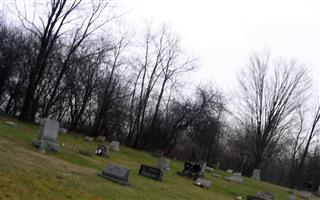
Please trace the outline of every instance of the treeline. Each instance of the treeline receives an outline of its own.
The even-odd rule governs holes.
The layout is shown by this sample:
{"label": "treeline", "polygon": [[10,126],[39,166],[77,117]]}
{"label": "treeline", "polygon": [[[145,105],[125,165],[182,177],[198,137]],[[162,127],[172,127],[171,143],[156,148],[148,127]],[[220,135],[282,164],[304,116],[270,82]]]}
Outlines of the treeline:
{"label": "treeline", "polygon": [[67,129],[91,136],[105,136],[109,140],[117,140],[126,145],[134,148],[152,151],[161,150],[168,156],[186,160],[205,161],[209,164],[220,163],[222,168],[231,168],[250,176],[254,168],[262,168],[262,179],[293,187],[304,186],[312,180],[314,186],[319,185],[320,153],[316,139],[318,135],[318,123],[320,116],[320,107],[314,113],[307,109],[310,95],[310,81],[306,69],[297,62],[280,59],[271,63],[269,54],[253,55],[248,61],[247,65],[239,77],[239,85],[236,89],[236,93],[227,97],[223,92],[209,84],[203,84],[192,90],[186,88],[186,77],[190,76],[198,65],[195,59],[189,56],[177,36],[166,25],[155,29],[149,26],[141,33],[131,34],[127,32],[114,33],[116,14],[112,14],[113,7],[110,1],[99,0],[91,4],[81,0],[51,0],[44,15],[40,13],[37,19],[32,21],[18,10],[17,15],[21,24],[10,24],[3,15],[0,22],[0,111],[6,115],[18,117],[23,120],[35,122],[41,118],[49,117],[57,120]]}
{"label": "treeline", "polygon": [[[167,155],[181,155],[178,157],[196,160],[209,160],[214,153],[220,139],[223,115],[225,111],[225,100],[220,91],[208,85],[200,86],[194,91],[189,91],[190,95],[184,95],[185,76],[197,67],[197,60],[187,55],[182,47],[178,37],[166,26],[153,29],[147,25],[144,32],[138,36],[133,36],[127,32],[115,34],[104,32],[117,16],[105,14],[113,11],[109,1],[95,1],[93,5],[87,5],[85,1],[52,0],[47,9],[47,15],[43,15],[40,21],[32,21],[18,12],[22,26],[10,25],[3,17],[0,23],[0,67],[1,71],[0,94],[0,110],[7,115],[16,116],[23,120],[33,122],[41,118],[52,118],[58,120],[68,129],[92,136],[105,136],[109,140],[116,140],[131,147],[153,151],[162,150]],[[85,7],[87,13],[82,17],[73,18],[76,14],[84,12]]]}

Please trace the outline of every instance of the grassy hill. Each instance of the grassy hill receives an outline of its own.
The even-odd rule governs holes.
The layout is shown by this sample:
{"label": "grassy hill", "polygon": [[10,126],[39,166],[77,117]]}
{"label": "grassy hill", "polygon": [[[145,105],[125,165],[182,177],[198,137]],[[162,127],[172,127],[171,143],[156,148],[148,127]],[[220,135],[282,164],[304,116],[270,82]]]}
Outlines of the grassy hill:
{"label": "grassy hill", "polygon": [[[101,199],[133,200],[138,199],[202,199],[211,199],[220,200],[233,199],[240,194],[244,197],[248,194],[254,194],[258,191],[268,191],[276,194],[278,198],[287,200],[289,195],[289,189],[277,186],[264,182],[256,181],[246,177],[244,184],[233,183],[223,180],[223,178],[215,178],[208,173],[205,178],[213,181],[213,187],[209,189],[205,189],[195,186],[192,180],[187,179],[176,174],[176,171],[181,171],[183,167],[183,163],[178,161],[171,161],[171,167],[170,171],[166,172],[162,182],[155,181],[138,175],[140,164],[155,165],[157,160],[148,153],[121,146],[120,152],[111,152],[110,158],[94,157],[85,157],[76,152],[80,149],[90,151],[94,151],[98,143],[96,142],[87,142],[81,137],[71,133],[59,135],[58,140],[61,145],[61,152],[57,153],[42,153],[33,147],[31,143],[37,134],[38,127],[34,125],[3,117],[0,117],[0,200],[15,199],[23,200],[26,199],[53,200],[70,199],[92,199],[96,200]],[[114,163],[129,167],[131,171],[129,179],[131,186],[122,186],[101,178],[97,176],[108,163]],[[9,126],[4,123],[5,120],[15,121],[18,125],[17,127]],[[223,171],[218,171],[223,176],[228,174]]]}

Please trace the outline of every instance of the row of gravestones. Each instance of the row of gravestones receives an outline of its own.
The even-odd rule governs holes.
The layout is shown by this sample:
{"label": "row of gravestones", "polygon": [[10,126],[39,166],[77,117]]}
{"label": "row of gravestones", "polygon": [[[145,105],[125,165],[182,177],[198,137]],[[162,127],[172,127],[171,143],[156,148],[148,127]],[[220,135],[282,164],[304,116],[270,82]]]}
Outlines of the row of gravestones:
{"label": "row of gravestones", "polygon": [[[62,128],[61,129],[59,122],[56,121],[51,119],[45,118],[40,120],[39,127],[39,133],[37,139],[33,141],[33,144],[41,150],[54,151],[59,151],[59,144],[57,143],[57,139],[58,133],[66,133],[68,129]],[[120,142],[114,141],[110,143],[110,149],[113,151],[119,151]],[[96,138],[99,141],[103,141],[103,137],[105,141],[105,137],[100,136]],[[88,141],[92,141],[94,139],[88,136],[84,138]]]}
{"label": "row of gravestones", "polygon": [[[37,147],[42,150],[57,151],[59,150],[59,144],[57,143],[57,139],[58,133],[65,133],[68,131],[60,126],[59,122],[49,119],[42,119],[40,122],[39,133],[38,138],[32,142]],[[195,163],[185,162],[183,172],[179,172],[180,175],[193,177],[196,181],[195,184],[207,188],[211,187],[212,183],[211,181],[203,179],[205,169],[211,169],[204,164],[202,165]],[[161,156],[164,154],[161,152],[157,152],[156,156],[160,157],[159,162],[157,167],[153,167],[145,165],[141,165],[139,172],[140,175],[148,177],[157,180],[163,180],[164,171],[170,169],[169,164],[169,160]],[[100,176],[117,182],[121,184],[128,184],[128,180],[130,171],[128,168],[113,164],[111,164],[105,168]],[[241,177],[241,173],[235,173],[231,170],[227,170],[227,172],[234,173],[229,177],[225,177],[226,180],[242,183],[244,179]],[[97,155],[108,156],[108,147],[103,145],[99,145],[95,153]],[[120,143],[116,141],[110,143],[109,148],[114,151],[119,151],[119,147]],[[258,180],[260,180],[260,169],[255,169],[251,178]],[[101,137],[96,139],[99,141],[103,141],[106,139]],[[256,197],[250,195],[248,199],[253,199]],[[86,154],[88,152],[80,151],[79,153]],[[92,141],[92,139],[88,137],[88,141]],[[12,126],[12,123],[6,123]]]}
{"label": "row of gravestones", "polygon": [[[104,178],[115,182],[122,185],[130,185],[129,182],[130,169],[116,164],[111,164],[107,166],[106,166],[102,173],[98,175]],[[139,175],[150,178],[155,180],[162,181],[163,179],[164,173],[168,168],[169,164],[169,160],[165,158],[161,157],[159,160],[158,166],[156,167],[145,165],[141,165],[139,171]]]}
{"label": "row of gravestones", "polygon": [[[32,143],[38,147],[42,150],[48,150],[57,151],[59,150],[59,146],[56,140],[58,133],[61,129],[59,124],[57,121],[49,119],[42,119],[40,122],[39,135],[37,139]],[[191,176],[197,179],[196,184],[202,186],[206,187],[211,186],[211,182],[207,180],[202,179],[204,176],[204,170],[210,167],[206,167],[206,163],[201,164],[185,162],[183,171],[179,174],[183,176]],[[169,170],[169,164],[168,160],[162,157],[163,152],[156,152],[154,155],[160,157],[159,161],[160,171],[155,168],[149,167],[145,165],[142,165],[138,173],[145,176],[155,177],[160,180],[163,176],[162,170]],[[103,173],[103,177],[118,177],[110,172],[115,172],[119,171],[119,178],[124,174],[129,174],[129,170],[125,167],[121,168],[120,166],[116,165],[111,165],[106,168]],[[99,145],[95,153],[97,155],[104,156],[108,156],[108,150],[109,148],[113,151],[119,151],[119,142],[113,140],[109,146]],[[235,173],[231,176],[225,178],[228,180],[242,183],[243,179],[240,174]],[[260,170],[254,170],[252,178],[260,180]],[[79,153],[86,155],[91,155],[91,153],[79,150]],[[106,138],[101,136],[96,139],[99,141],[104,141]],[[94,139],[90,137],[84,138],[88,141],[92,141]],[[124,175],[123,178],[118,180],[126,179]]]}
{"label": "row of gravestones", "polygon": [[[41,150],[46,151],[59,151],[59,145],[57,142],[57,137],[59,132],[65,133],[67,129],[62,129],[57,121],[50,119],[45,118],[45,119],[40,120],[39,133],[37,139],[33,141],[33,144]],[[160,157],[158,161],[158,167],[153,167],[145,165],[141,165],[139,172],[140,175],[161,181],[163,179],[164,171],[169,170],[170,168],[170,160],[163,157]],[[130,172],[128,168],[118,165],[114,164],[110,164],[105,168],[100,176],[116,182],[122,184],[128,184],[128,180]],[[99,145],[94,153],[97,155],[107,157],[108,155],[109,149],[113,151],[120,151],[120,143],[117,141],[112,141],[109,146],[103,145]],[[93,154],[87,151],[79,150],[79,153],[86,156],[90,156]],[[105,141],[105,137],[100,136],[96,137],[97,141]],[[85,137],[85,140],[89,141],[93,141],[93,138],[89,137]]]}

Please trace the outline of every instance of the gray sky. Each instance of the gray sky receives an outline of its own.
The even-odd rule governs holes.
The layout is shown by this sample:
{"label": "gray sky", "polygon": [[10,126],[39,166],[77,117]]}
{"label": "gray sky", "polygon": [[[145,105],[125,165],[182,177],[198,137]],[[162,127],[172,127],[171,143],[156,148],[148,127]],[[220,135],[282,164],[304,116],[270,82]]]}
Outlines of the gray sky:
{"label": "gray sky", "polygon": [[[219,87],[227,91],[233,90],[237,83],[236,76],[239,71],[243,66],[249,55],[255,51],[270,50],[272,56],[280,56],[298,59],[302,63],[310,68],[315,88],[314,93],[319,94],[320,53],[320,4],[319,0],[196,0],[119,0],[119,12],[127,12],[122,18],[134,29],[145,26],[145,22],[151,22],[155,25],[160,25],[164,23],[170,25],[174,32],[179,34],[184,45],[194,55],[199,58],[201,66],[196,72],[192,74],[192,81],[196,84],[209,81],[216,83]],[[33,2],[33,0],[16,0],[19,2]],[[8,4],[9,0],[0,0],[0,6],[2,1]]]}
{"label": "gray sky", "polygon": [[236,83],[236,75],[252,51],[260,51],[268,48],[273,56],[293,57],[311,68],[315,85],[319,84],[320,52],[320,4],[318,0],[199,0],[122,0],[121,3],[125,10],[130,10],[130,12],[124,16],[125,20],[135,27],[139,27],[147,20],[151,20],[155,24],[161,24],[165,23],[170,25],[174,31],[180,35],[184,45],[188,47],[195,56],[199,57],[201,64],[194,77],[195,81],[200,81],[211,80],[225,90],[232,90]]}

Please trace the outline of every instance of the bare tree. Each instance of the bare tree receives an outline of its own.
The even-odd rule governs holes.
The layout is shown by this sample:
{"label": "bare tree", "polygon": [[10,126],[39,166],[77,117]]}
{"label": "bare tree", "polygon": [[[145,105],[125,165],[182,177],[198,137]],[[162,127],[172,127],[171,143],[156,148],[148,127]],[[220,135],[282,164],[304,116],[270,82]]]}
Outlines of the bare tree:
{"label": "bare tree", "polygon": [[[318,106],[318,107],[316,110],[312,120],[311,127],[308,134],[306,136],[306,142],[304,148],[302,149],[301,156],[298,161],[297,165],[292,166],[294,174],[295,175],[291,177],[290,182],[290,187],[294,188],[298,183],[298,182],[301,178],[302,172],[304,168],[306,159],[310,149],[311,143],[312,141],[319,132],[318,125],[318,124],[320,120],[320,106]],[[305,143],[302,140],[301,145]]]}
{"label": "bare tree", "polygon": [[[24,100],[23,106],[20,114],[20,118],[26,120],[34,120],[36,109],[36,91],[42,80],[47,67],[48,67],[48,60],[59,38],[65,35],[69,32],[67,27],[74,23],[77,18],[75,14],[85,1],[79,0],[74,0],[70,1],[64,0],[51,0],[48,6],[48,11],[47,16],[39,16],[40,21],[40,25],[29,19],[18,10],[19,16],[24,27],[34,35],[35,39],[38,43],[37,54],[34,60],[33,67],[30,72],[30,78]],[[78,27],[74,27],[75,33],[72,42],[62,66],[60,73],[58,77],[54,88],[52,91],[51,99],[48,105],[50,106],[54,100],[55,94],[58,86],[67,68],[70,58],[74,51],[78,48],[82,41],[97,29],[103,23],[98,26],[94,26],[95,21],[97,21],[103,11],[107,6],[109,1],[104,1],[100,0],[93,4],[92,7],[91,14],[80,22]],[[47,111],[50,108],[46,108]],[[18,8],[17,3],[16,6]]]}
{"label": "bare tree", "polygon": [[260,169],[263,162],[274,157],[278,151],[276,147],[279,147],[279,143],[283,138],[287,132],[287,128],[292,119],[294,111],[299,108],[304,101],[306,96],[306,91],[309,87],[309,79],[303,66],[299,66],[297,62],[293,61],[288,61],[281,59],[274,64],[273,69],[273,74],[268,73],[270,69],[269,54],[264,54],[262,57],[256,54],[250,57],[246,71],[243,71],[239,77],[240,91],[240,98],[237,105],[240,111],[237,116],[240,125],[249,136],[251,149],[250,148],[252,167]]}

